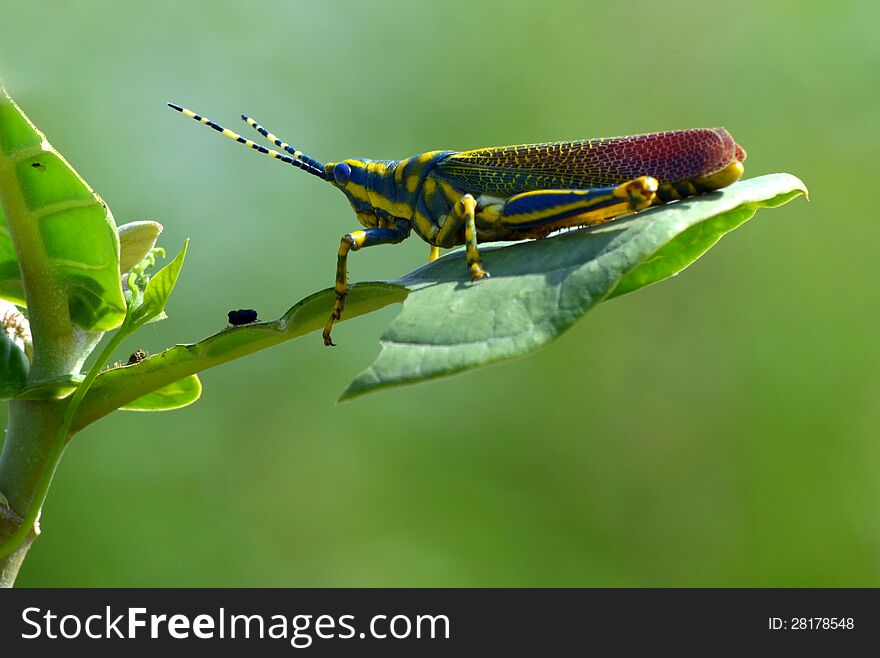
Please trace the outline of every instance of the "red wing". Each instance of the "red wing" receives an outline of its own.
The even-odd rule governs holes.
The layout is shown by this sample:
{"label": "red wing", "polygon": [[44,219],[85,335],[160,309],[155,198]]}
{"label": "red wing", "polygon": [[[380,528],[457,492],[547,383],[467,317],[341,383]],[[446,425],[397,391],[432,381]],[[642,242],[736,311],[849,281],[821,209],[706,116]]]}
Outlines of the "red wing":
{"label": "red wing", "polygon": [[538,189],[581,189],[614,185],[645,175],[653,176],[662,183],[688,179],[717,172],[733,162],[745,160],[745,153],[724,128],[669,131],[630,136],[577,141],[486,148],[454,153],[437,165],[436,174],[466,191],[505,196]]}

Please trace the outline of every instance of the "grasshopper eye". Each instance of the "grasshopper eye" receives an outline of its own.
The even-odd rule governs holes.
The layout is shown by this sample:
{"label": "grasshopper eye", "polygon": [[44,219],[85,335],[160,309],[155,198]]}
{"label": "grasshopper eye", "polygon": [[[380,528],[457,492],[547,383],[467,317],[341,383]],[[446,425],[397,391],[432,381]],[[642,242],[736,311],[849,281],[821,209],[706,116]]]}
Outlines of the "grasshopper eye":
{"label": "grasshopper eye", "polygon": [[337,163],[333,169],[333,175],[337,184],[344,185],[349,181],[351,174],[351,169],[349,165],[345,163]]}

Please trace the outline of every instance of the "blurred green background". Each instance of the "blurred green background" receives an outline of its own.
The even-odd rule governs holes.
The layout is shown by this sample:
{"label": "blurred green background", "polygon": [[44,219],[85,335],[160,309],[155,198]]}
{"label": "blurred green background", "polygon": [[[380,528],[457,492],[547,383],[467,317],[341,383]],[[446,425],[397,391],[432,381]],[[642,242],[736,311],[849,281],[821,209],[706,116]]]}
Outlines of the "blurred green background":
{"label": "blurred green background", "polygon": [[[244,111],[317,159],[398,158],[429,150],[590,137],[689,127],[725,125],[748,151],[747,176],[789,170],[809,184],[812,199],[763,212],[676,279],[597,308],[554,344],[528,358],[418,387],[392,390],[336,406],[335,397],[378,351],[378,335],[399,306],[340,325],[333,333],[340,347],[325,350],[317,334],[203,374],[204,398],[188,409],[160,414],[118,413],[85,430],[68,449],[43,513],[44,535],[31,551],[19,581],[22,586],[880,586],[880,444],[880,314],[874,266],[880,230],[872,176],[880,145],[880,14],[877,3],[712,3],[448,2],[289,2],[4,2],[0,11],[0,76],[21,106],[111,207],[118,222],[155,218],[167,227],[160,243],[174,252],[191,236],[190,254],[164,322],[149,326],[119,353],[197,340],[224,327],[226,310],[245,306],[275,318],[300,298],[332,284],[338,238],[357,224],[342,194],[310,177],[257,156],[164,108],[171,99],[237,129]],[[397,247],[377,248],[352,257],[352,280],[392,279],[424,263],[428,248],[415,238]]]}

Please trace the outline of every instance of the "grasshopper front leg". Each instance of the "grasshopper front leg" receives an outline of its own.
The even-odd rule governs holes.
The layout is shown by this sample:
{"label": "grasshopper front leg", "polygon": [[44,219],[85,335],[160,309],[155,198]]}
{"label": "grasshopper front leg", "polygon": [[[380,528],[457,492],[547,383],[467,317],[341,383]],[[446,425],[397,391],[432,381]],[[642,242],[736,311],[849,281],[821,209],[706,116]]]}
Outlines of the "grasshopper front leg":
{"label": "grasshopper front leg", "polygon": [[323,338],[325,346],[334,346],[331,337],[332,325],[341,318],[349,288],[347,282],[347,259],[349,251],[380,244],[392,244],[402,242],[409,234],[408,227],[399,226],[395,228],[370,228],[349,233],[342,237],[338,253],[335,287],[336,299],[332,311],[323,331]]}

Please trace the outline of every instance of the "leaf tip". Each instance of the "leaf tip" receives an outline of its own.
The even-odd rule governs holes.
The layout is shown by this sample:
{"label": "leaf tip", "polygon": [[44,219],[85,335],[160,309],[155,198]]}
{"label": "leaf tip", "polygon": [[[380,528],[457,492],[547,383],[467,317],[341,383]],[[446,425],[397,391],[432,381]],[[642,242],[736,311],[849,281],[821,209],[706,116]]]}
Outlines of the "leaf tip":
{"label": "leaf tip", "polygon": [[359,396],[361,394],[354,387],[355,382],[352,382],[342,393],[336,401],[337,406],[348,402]]}
{"label": "leaf tip", "polygon": [[810,195],[809,190],[803,180],[793,174],[785,174],[793,179],[796,183],[792,186],[794,191],[798,191],[802,193],[807,201],[810,202]]}
{"label": "leaf tip", "polygon": [[337,400],[337,404],[345,403],[362,396],[378,388],[384,387],[381,379],[377,377],[371,366],[358,375],[346,388]]}

